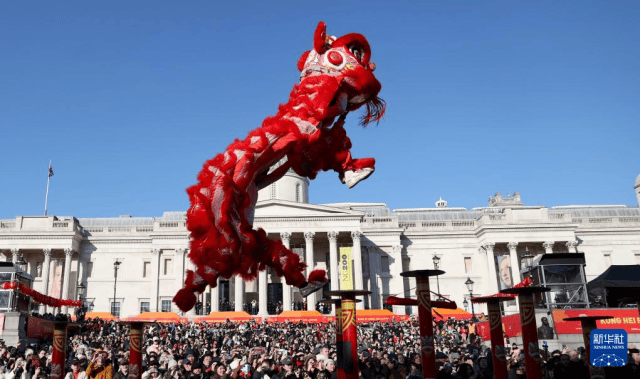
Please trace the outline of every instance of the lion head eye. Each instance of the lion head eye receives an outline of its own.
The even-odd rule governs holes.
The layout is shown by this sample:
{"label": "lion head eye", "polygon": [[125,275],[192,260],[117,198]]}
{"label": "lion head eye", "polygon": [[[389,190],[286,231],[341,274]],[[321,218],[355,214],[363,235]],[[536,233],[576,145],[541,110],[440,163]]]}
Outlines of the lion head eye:
{"label": "lion head eye", "polygon": [[362,51],[362,49],[357,46],[353,45],[352,44],[349,48],[349,50],[354,57],[360,62],[363,54]]}

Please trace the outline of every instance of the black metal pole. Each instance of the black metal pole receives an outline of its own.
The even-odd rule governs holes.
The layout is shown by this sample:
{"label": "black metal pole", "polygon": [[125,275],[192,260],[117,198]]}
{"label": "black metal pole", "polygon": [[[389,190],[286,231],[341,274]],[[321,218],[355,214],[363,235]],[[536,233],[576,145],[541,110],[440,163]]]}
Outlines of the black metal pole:
{"label": "black metal pole", "polygon": [[117,275],[118,269],[120,262],[116,261],[115,263],[114,261],[114,296],[111,308],[112,315],[114,313],[115,309],[116,296],[117,280]]}
{"label": "black metal pole", "polygon": [[472,300],[471,302],[472,295],[473,295],[471,290],[470,293],[470,299],[472,311],[472,321],[476,322],[475,321],[475,317],[474,304]]}

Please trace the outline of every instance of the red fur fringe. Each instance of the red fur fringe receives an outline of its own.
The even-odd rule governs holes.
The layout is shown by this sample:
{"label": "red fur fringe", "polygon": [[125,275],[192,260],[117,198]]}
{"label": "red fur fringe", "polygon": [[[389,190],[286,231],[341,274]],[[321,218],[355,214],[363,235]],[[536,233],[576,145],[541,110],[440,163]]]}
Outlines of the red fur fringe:
{"label": "red fur fringe", "polygon": [[308,280],[308,282],[312,283],[313,282],[326,282],[328,281],[325,270],[313,270],[313,271],[309,273]]}

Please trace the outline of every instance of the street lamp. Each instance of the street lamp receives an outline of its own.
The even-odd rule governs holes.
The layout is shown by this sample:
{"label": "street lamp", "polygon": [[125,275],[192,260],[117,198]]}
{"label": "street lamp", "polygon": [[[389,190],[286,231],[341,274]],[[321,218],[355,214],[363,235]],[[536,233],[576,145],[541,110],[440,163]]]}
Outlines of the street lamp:
{"label": "street lamp", "polygon": [[116,260],[114,263],[114,295],[111,310],[111,312],[114,316],[119,317],[119,314],[117,315],[114,314],[115,309],[116,297],[117,276],[119,266],[122,262]]}
{"label": "street lamp", "polygon": [[463,304],[465,311],[468,311],[468,307],[469,303],[466,298],[465,298],[463,302]]}
{"label": "street lamp", "polygon": [[474,282],[468,276],[468,278],[465,282],[465,286],[466,284],[468,291],[469,289],[469,299],[471,303],[472,315],[472,320],[475,321],[475,314],[473,302],[471,299],[473,295],[473,288]]}
{"label": "street lamp", "polygon": [[[438,256],[434,254],[433,258],[432,258],[434,266],[434,269],[437,270],[439,269],[440,258]],[[438,294],[440,294],[439,280],[439,276],[436,276],[437,284]]]}
{"label": "street lamp", "polygon": [[81,283],[77,285],[77,288],[78,300],[82,300],[82,294],[83,292],[86,287],[83,283]]}
{"label": "street lamp", "polygon": [[[83,322],[85,318],[87,309],[83,301],[81,305],[81,306],[77,308],[76,307],[75,313],[77,322]],[[80,283],[81,284],[78,284],[76,288],[77,288],[78,300],[82,301],[82,294],[85,288],[86,288],[84,284]]]}
{"label": "street lamp", "polygon": [[16,262],[18,266],[19,265],[21,269],[21,270],[26,272],[26,270],[27,262],[25,260],[23,255],[21,255],[20,260]]}
{"label": "street lamp", "polygon": [[525,253],[522,257],[522,261],[528,276],[532,278],[533,261],[535,257],[536,256],[532,254],[528,251],[527,247]]}

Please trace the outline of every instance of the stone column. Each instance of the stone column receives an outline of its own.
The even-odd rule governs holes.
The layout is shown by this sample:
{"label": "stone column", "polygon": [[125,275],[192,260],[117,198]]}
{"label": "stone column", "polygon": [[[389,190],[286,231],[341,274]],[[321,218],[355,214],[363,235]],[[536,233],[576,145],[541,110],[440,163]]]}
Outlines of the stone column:
{"label": "stone column", "polygon": [[241,312],[245,310],[243,309],[244,295],[244,284],[243,279],[239,276],[235,276],[234,279],[235,285],[234,298],[235,306],[234,310],[237,312]]}
{"label": "stone column", "polygon": [[542,243],[545,250],[545,254],[552,254],[553,252],[554,241],[547,241]]}
{"label": "stone column", "polygon": [[[337,242],[338,232],[334,231],[331,231],[327,233],[330,244],[330,269],[331,290],[335,291],[340,289],[339,282],[339,276],[338,269],[339,271],[338,255],[338,251]],[[336,313],[335,312],[335,307],[331,304],[332,314]]]}
{"label": "stone column", "polygon": [[212,288],[211,289],[211,312],[219,312],[220,310],[219,306],[220,300],[220,278],[217,278],[217,283],[216,287]]}
{"label": "stone column", "polygon": [[176,275],[175,286],[175,292],[176,292],[183,288],[184,284],[185,266],[185,254],[186,250],[183,248],[178,248],[175,252],[176,268],[175,273],[176,271],[175,277]]}
{"label": "stone column", "polygon": [[[354,273],[355,277],[354,284],[355,285],[354,289],[359,290],[363,290],[363,271],[362,262],[361,243],[361,239],[362,233],[359,231],[352,231],[351,234],[353,244],[352,253],[352,258],[354,262]],[[359,302],[361,303],[356,303],[356,309],[364,310],[364,302]]]}
{"label": "stone column", "polygon": [[[69,299],[69,285],[71,269],[71,263],[74,252],[71,248],[64,249],[65,257],[64,278],[62,292],[62,299],[64,300]],[[64,314],[68,313],[68,307],[64,306],[61,311]]]}
{"label": "stone column", "polygon": [[[281,277],[283,292],[283,311],[292,311],[292,295],[291,286],[287,284],[285,277]],[[290,249],[290,244],[291,232],[281,232],[280,234],[283,245],[288,249]]]}
{"label": "stone column", "polygon": [[[509,249],[512,278],[512,286],[519,283],[521,281],[520,272],[517,253],[517,248],[518,242],[509,242],[507,245]],[[515,311],[517,312],[519,308],[519,301],[516,297],[515,302]],[[513,305],[509,305],[509,307],[513,307]],[[513,310],[514,308],[510,308]]]}
{"label": "stone column", "polygon": [[489,292],[488,295],[492,295],[497,293],[499,291],[497,275],[497,270],[494,250],[495,244],[494,242],[488,242],[483,245],[484,251],[487,257],[487,265],[489,273],[489,285],[487,288]]}
{"label": "stone column", "polygon": [[267,269],[259,272],[259,276],[258,280],[259,280],[259,309],[258,316],[268,316],[268,273]]}
{"label": "stone column", "polygon": [[[42,292],[44,295],[48,295],[48,291],[49,279],[50,269],[51,255],[52,253],[50,248],[43,249],[44,259],[42,271]],[[42,314],[46,313],[46,307],[43,303],[40,306],[40,313]]]}
{"label": "stone column", "polygon": [[371,292],[372,291],[371,298],[371,302],[370,309],[381,309],[380,298],[377,275],[380,271],[377,267],[377,262],[379,262],[380,258],[375,248],[369,247],[367,249],[369,256],[369,265],[370,287]]}
{"label": "stone column", "polygon": [[151,258],[150,293],[150,312],[157,312],[161,310],[159,307],[158,291],[159,281],[159,271],[160,253],[160,249],[156,248],[151,248]]}
{"label": "stone column", "polygon": [[17,248],[13,248],[12,250],[11,248],[12,258],[12,262],[15,266],[19,260],[19,254],[20,250]]}
{"label": "stone column", "polygon": [[520,271],[517,252],[517,248],[518,242],[508,242],[508,246],[510,254],[510,259],[512,274],[512,282],[513,280],[512,286],[520,282],[522,279],[520,275]]}
{"label": "stone column", "polygon": [[566,243],[567,248],[570,254],[571,253],[578,253],[578,248],[577,250],[578,242],[574,240],[575,241],[570,241]]}
{"label": "stone column", "polygon": [[[313,244],[314,242],[315,232],[304,232],[305,244],[305,262],[307,265],[307,269],[306,274],[308,279],[309,275],[313,270],[315,265],[314,256],[314,248]],[[311,311],[315,310],[318,292],[315,292],[309,295],[308,295],[306,299],[307,303],[307,310]]]}
{"label": "stone column", "polygon": [[[403,271],[402,262],[402,245],[392,245],[392,256],[393,262],[390,263],[390,272],[391,276],[390,285],[390,294],[402,294],[403,297],[408,297],[409,293],[406,292],[404,285],[404,278],[399,274]],[[406,306],[399,306],[393,305],[393,311],[394,313],[402,315],[406,314]]]}

